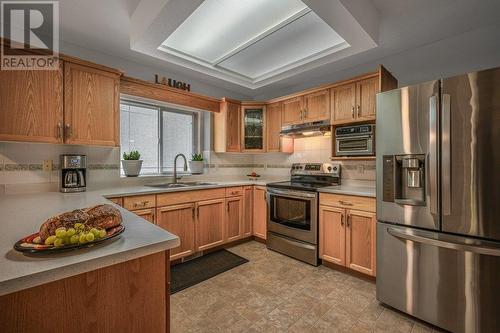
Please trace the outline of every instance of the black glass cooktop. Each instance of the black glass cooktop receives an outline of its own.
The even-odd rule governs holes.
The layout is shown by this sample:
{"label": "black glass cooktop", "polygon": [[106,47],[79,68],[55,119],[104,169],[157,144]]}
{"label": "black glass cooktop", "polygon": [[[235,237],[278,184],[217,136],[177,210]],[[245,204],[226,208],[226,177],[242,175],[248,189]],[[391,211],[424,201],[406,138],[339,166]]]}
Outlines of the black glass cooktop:
{"label": "black glass cooktop", "polygon": [[266,185],[269,187],[275,188],[292,189],[310,191],[316,191],[317,189],[329,186],[334,186],[337,184],[326,183],[304,182],[283,181],[285,182],[281,182],[269,183]]}

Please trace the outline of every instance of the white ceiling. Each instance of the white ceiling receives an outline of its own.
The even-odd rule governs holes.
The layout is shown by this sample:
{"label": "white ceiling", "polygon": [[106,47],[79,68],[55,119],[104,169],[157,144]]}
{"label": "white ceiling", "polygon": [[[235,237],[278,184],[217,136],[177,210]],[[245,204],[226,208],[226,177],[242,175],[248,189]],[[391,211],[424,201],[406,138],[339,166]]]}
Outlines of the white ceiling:
{"label": "white ceiling", "polygon": [[236,76],[241,80],[246,80],[250,85],[277,75],[348,47],[348,43],[300,0],[206,0],[171,34],[159,47],[160,51],[189,60],[194,63],[187,67],[195,69],[200,65],[227,75],[226,79],[230,81]]}
{"label": "white ceiling", "polygon": [[[307,65],[277,76],[271,81],[263,80],[261,87],[251,87],[241,82],[232,82],[206,69],[191,69],[178,59],[164,59],[166,53],[156,49],[204,2],[199,0],[60,0],[60,36],[65,44],[71,44],[144,65],[160,73],[198,81],[254,98],[267,98],[328,82],[334,81],[375,69],[376,64],[383,63],[403,84],[488,66],[500,66],[500,23],[497,16],[500,11],[500,0],[302,0],[314,13],[352,46],[338,52],[335,56],[327,59],[318,59],[313,66]],[[274,61],[286,52],[280,52],[282,44],[272,44],[276,46],[268,53],[257,52],[266,45],[257,46],[255,54],[240,52],[237,58],[226,63],[227,69],[239,71],[248,77],[256,77],[277,67]],[[157,52],[145,53],[136,50],[154,44]],[[170,12],[169,21],[161,20],[165,12]],[[356,53],[349,55],[350,49]]]}

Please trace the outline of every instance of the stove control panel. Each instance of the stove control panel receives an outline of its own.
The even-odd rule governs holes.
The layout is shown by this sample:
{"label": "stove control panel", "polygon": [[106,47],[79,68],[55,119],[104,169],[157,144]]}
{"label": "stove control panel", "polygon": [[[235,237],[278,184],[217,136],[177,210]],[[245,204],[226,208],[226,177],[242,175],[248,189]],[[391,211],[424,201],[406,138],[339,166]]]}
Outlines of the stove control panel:
{"label": "stove control panel", "polygon": [[333,176],[339,177],[341,168],[340,164],[336,163],[292,163],[291,174],[294,175],[316,175],[327,174]]}

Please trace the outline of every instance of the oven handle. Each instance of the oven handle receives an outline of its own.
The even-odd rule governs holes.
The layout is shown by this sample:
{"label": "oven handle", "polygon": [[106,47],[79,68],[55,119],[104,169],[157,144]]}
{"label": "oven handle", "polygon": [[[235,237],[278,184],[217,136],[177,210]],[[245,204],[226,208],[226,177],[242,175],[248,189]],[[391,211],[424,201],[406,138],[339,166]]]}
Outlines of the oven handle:
{"label": "oven handle", "polygon": [[282,190],[272,189],[268,188],[267,191],[270,195],[271,194],[283,196],[294,198],[307,199],[316,199],[317,196],[316,193],[312,193],[299,191],[289,190]]}

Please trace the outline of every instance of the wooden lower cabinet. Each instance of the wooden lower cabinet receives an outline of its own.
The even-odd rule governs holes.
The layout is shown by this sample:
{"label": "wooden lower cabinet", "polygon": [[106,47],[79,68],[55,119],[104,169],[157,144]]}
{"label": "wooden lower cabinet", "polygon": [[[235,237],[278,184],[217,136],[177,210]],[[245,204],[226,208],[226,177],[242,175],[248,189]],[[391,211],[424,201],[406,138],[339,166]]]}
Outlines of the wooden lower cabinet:
{"label": "wooden lower cabinet", "polygon": [[253,186],[245,186],[243,192],[243,216],[242,231],[243,237],[247,237],[252,235],[253,219],[253,214],[254,208],[253,201],[254,203],[253,197],[254,193]]}
{"label": "wooden lower cabinet", "polygon": [[[322,260],[346,267],[368,275],[376,276],[376,225],[375,202],[374,198],[361,197],[320,193],[319,224],[319,255]],[[352,208],[344,208],[345,204]],[[368,210],[359,210],[358,207]]]}
{"label": "wooden lower cabinet", "polygon": [[346,266],[354,270],[370,275],[375,276],[376,270],[376,250],[375,246],[376,242],[375,238],[376,220],[376,213],[352,210],[347,210],[346,246]]}
{"label": "wooden lower cabinet", "polygon": [[155,223],[155,209],[153,208],[149,208],[151,209],[146,209],[133,211],[133,213],[139,216],[152,223]]}
{"label": "wooden lower cabinet", "polygon": [[345,209],[321,205],[319,206],[319,233],[320,237],[319,241],[320,249],[320,258],[333,263],[344,266],[346,262],[345,233],[346,232],[345,223]]}
{"label": "wooden lower cabinet", "polygon": [[176,248],[171,249],[170,254],[170,259],[172,260],[184,257],[195,253],[196,249],[195,236],[195,203],[184,204],[174,205],[157,208],[157,225],[170,232],[176,235],[180,238],[180,246]]}
{"label": "wooden lower cabinet", "polygon": [[225,240],[224,224],[225,218],[225,198],[217,199],[197,202],[196,205],[197,216],[196,223],[196,245],[197,243],[196,251],[201,251],[223,244]]}
{"label": "wooden lower cabinet", "polygon": [[254,205],[253,228],[253,234],[258,237],[263,239],[267,239],[267,209],[266,192],[266,188],[262,186],[256,186],[254,189]]}
{"label": "wooden lower cabinet", "polygon": [[233,241],[242,238],[243,234],[243,196],[234,197],[226,198],[226,229],[227,241]]}

